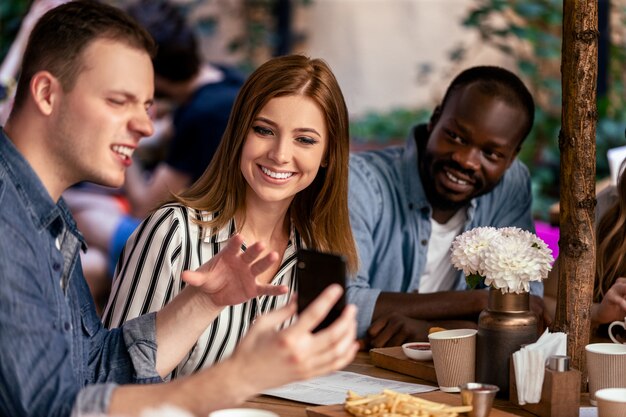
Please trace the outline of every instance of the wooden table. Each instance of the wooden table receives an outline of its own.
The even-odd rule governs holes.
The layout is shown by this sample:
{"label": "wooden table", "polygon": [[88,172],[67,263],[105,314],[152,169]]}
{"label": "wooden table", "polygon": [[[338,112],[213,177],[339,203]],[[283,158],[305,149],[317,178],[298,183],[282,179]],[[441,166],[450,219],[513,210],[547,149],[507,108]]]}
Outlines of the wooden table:
{"label": "wooden table", "polygon": [[[263,409],[275,412],[282,417],[307,417],[306,408],[313,405],[262,395],[245,402],[245,407]],[[373,365],[367,352],[359,352],[353,362],[343,370],[374,377],[413,383],[428,385],[434,385],[430,382],[426,381],[380,368]],[[535,415],[523,410],[507,401],[495,399],[494,407],[512,414],[520,416],[535,417]]]}

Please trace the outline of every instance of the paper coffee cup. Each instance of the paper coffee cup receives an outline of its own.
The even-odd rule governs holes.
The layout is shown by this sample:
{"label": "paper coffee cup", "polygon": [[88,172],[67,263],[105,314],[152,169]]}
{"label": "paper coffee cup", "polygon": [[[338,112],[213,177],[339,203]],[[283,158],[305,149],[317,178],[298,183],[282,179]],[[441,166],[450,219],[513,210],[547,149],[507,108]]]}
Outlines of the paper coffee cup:
{"label": "paper coffee cup", "polygon": [[595,395],[596,391],[605,388],[626,388],[626,345],[611,343],[594,343],[589,344],[585,347],[589,382],[589,391],[590,401],[592,405],[596,405]]}
{"label": "paper coffee cup", "polygon": [[443,331],[432,333],[428,336],[430,341],[437,380],[440,390],[446,392],[460,392],[459,386],[475,380],[475,369],[476,329],[457,329]]}
{"label": "paper coffee cup", "polygon": [[598,390],[595,394],[598,410],[598,417],[626,417],[626,388],[606,388]]}

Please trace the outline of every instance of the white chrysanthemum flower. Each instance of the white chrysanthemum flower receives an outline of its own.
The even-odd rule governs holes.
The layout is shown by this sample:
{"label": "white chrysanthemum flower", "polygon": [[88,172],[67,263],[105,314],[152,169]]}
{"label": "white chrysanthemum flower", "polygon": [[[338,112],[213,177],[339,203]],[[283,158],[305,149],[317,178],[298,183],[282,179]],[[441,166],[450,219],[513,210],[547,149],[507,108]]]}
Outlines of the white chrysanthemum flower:
{"label": "white chrysanthemum flower", "polygon": [[491,245],[493,241],[499,238],[499,234],[498,229],[491,227],[479,227],[470,230],[456,237],[452,243],[451,252],[451,262],[456,268],[462,270],[467,275],[475,274],[479,275],[483,275],[481,267],[483,252]]}
{"label": "white chrysanthemum flower", "polygon": [[466,232],[456,238],[452,246],[452,262],[455,267],[464,271],[465,275],[481,275],[484,279],[485,284],[501,290],[503,293],[510,292],[520,293],[529,291],[531,281],[540,281],[546,278],[554,260],[551,251],[543,241],[534,234],[515,227],[509,227],[497,229],[492,227],[481,227]]}

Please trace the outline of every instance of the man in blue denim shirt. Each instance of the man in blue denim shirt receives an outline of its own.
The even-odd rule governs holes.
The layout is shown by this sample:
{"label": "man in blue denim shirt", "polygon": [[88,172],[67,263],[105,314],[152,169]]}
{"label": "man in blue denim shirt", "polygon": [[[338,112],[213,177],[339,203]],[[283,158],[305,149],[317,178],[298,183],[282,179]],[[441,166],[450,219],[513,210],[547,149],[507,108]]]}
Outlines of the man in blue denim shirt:
{"label": "man in blue denim shirt", "polygon": [[230,359],[196,374],[170,383],[147,384],[164,380],[223,307],[263,294],[283,294],[286,287],[258,284],[255,278],[277,260],[276,252],[268,253],[259,242],[241,251],[242,238],[235,236],[223,251],[195,272],[182,274],[188,284],[178,297],[159,312],[140,317],[111,332],[102,327],[82,273],[78,250],[84,249],[84,242],[60,194],[79,181],[90,181],[109,186],[120,186],[139,138],[152,134],[152,124],[147,112],[153,98],[152,38],[120,10],[97,2],[77,0],[58,7],[45,14],[34,27],[24,57],[14,107],[4,129],[0,129],[0,335],[0,416],[138,415],[145,408],[168,404],[205,417],[212,410],[231,406],[263,390],[340,369],[352,359],[357,348],[355,309],[349,306],[328,331],[311,334],[342,293],[336,285],[320,296],[293,326],[278,332],[276,328],[296,311],[294,303],[258,319]]}
{"label": "man in blue denim shirt", "polygon": [[[462,272],[454,270],[449,259],[451,241],[461,232],[480,226],[515,226],[534,232],[531,214],[531,191],[528,169],[515,158],[533,123],[535,102],[521,80],[508,71],[497,67],[473,67],[459,74],[451,84],[440,106],[435,109],[428,124],[414,127],[404,147],[394,147],[352,155],[350,163],[350,187],[349,202],[351,221],[360,256],[360,269],[355,280],[348,283],[348,300],[359,307],[358,334],[373,346],[396,346],[408,341],[425,340],[429,326],[459,327],[474,326],[478,313],[487,305],[487,291],[468,291]],[[532,297],[533,310],[542,318],[544,306],[540,297]],[[533,283],[531,293],[542,296],[542,283]]]}

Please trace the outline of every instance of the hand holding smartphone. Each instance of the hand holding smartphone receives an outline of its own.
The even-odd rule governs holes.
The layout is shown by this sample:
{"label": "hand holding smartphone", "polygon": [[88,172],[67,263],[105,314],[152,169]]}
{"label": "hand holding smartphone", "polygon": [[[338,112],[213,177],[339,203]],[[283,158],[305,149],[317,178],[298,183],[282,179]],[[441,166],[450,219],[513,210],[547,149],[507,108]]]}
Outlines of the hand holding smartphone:
{"label": "hand holding smartphone", "polygon": [[[306,249],[299,249],[297,256],[296,270],[298,301],[298,314],[305,310],[312,301],[319,296],[322,291],[331,284],[336,283],[340,285],[345,291],[346,281],[346,264],[344,258],[339,255]],[[325,319],[314,329],[314,333],[332,324],[341,314],[346,304],[344,293],[339,300],[333,307]]]}

